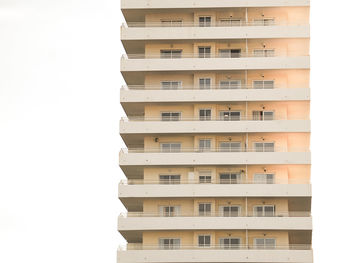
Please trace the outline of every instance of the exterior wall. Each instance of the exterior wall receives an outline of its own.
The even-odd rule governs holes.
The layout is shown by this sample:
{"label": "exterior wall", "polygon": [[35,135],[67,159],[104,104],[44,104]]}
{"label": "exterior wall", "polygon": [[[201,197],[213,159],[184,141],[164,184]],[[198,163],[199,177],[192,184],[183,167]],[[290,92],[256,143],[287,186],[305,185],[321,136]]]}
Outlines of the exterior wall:
{"label": "exterior wall", "polygon": [[230,172],[239,172],[243,170],[247,175],[248,181],[252,181],[255,173],[271,173],[275,174],[275,182],[277,183],[306,184],[310,183],[310,165],[251,165],[247,166],[235,166],[219,167],[209,166],[185,168],[171,168],[149,167],[144,167],[144,178],[145,182],[159,182],[159,175],[176,174],[181,176],[181,183],[185,183],[189,182],[189,178],[188,174],[193,172],[194,179],[193,177],[194,182],[199,182],[199,173],[202,171],[207,171],[211,173],[212,179],[213,182],[217,182],[219,177],[219,173]]}
{"label": "exterior wall", "polygon": [[250,216],[253,212],[253,207],[259,205],[274,205],[276,213],[281,212],[288,212],[288,199],[274,198],[249,198],[247,202],[248,208],[246,211],[246,202],[245,198],[206,198],[184,199],[168,199],[165,198],[161,199],[145,199],[143,202],[143,213],[158,214],[159,212],[159,206],[180,206],[180,215],[198,215],[198,207],[200,203],[211,203],[212,205],[211,209],[213,213],[220,213],[220,206],[229,205],[236,205],[241,207],[241,215],[245,215],[247,212]]}
{"label": "exterior wall", "polygon": [[246,103],[242,102],[236,102],[228,104],[211,104],[213,103],[199,104],[151,104],[145,105],[145,118],[160,118],[162,112],[171,111],[177,112],[181,112],[181,118],[186,120],[186,118],[199,118],[199,109],[211,109],[212,118],[220,118],[220,111],[227,111],[229,107],[231,111],[240,111],[243,118],[246,114],[251,117],[253,111],[259,111],[263,110],[268,111],[274,111],[275,119],[279,119],[281,120],[286,119],[290,120],[305,119],[303,120],[309,119],[310,110],[309,109],[309,102],[305,101],[299,101],[295,102],[251,102],[247,103],[247,107],[248,111],[246,113]]}
{"label": "exterior wall", "polygon": [[[145,245],[158,246],[159,242],[159,238],[181,238],[181,246],[198,246],[198,235],[211,235],[211,240],[215,241],[215,245],[219,245],[220,238],[230,237],[235,238],[241,238],[241,245],[246,244],[246,232],[237,230],[235,231],[175,231],[177,232],[171,231],[143,232],[143,244]],[[264,237],[269,238],[276,238],[276,246],[284,246],[289,244],[287,231],[249,231],[249,235],[248,244],[253,247],[254,243],[254,238],[260,238]]]}
{"label": "exterior wall", "polygon": [[294,70],[253,70],[247,72],[247,83],[245,83],[245,71],[234,71],[222,73],[202,73],[184,74],[166,73],[162,74],[156,73],[146,73],[144,85],[160,86],[161,81],[182,81],[184,88],[193,86],[198,87],[199,85],[199,78],[205,78],[203,77],[211,78],[213,84],[219,85],[221,80],[241,80],[241,83],[251,85],[254,80],[274,80],[277,88],[309,88],[309,70]]}
{"label": "exterior wall", "polygon": [[[229,8],[222,11],[214,11],[210,10],[202,11],[193,10],[193,12],[177,12],[165,12],[154,14],[155,13],[145,15],[145,22],[159,22],[163,20],[171,20],[169,19],[177,20],[181,19],[184,23],[189,22],[198,22],[200,16],[211,16],[213,25],[221,21],[219,19],[225,19],[229,18],[238,19],[245,21],[246,17],[246,8]],[[262,17],[269,18],[274,18],[277,23],[299,23],[301,24],[308,23],[309,17],[309,7],[277,7],[275,8],[261,7],[259,8],[248,8],[248,21],[254,21],[254,19],[261,19]]]}
{"label": "exterior wall", "polygon": [[[161,136],[161,137],[153,136],[144,136],[144,149],[149,150],[160,149],[160,145],[163,143],[181,143],[181,148],[185,150],[188,149],[199,148],[199,139],[211,139],[211,147],[213,150],[219,146],[220,142],[226,142],[230,141],[235,142],[241,142],[241,147],[244,148],[244,145],[248,135],[242,134],[235,134],[222,136],[213,134],[203,135],[188,136],[184,135],[168,136]],[[248,149],[253,149],[253,142],[275,142],[275,147],[276,151],[299,151],[304,152],[308,151],[310,143],[310,133],[262,133],[258,134],[249,134],[248,137]],[[156,137],[159,139],[155,142]]]}
{"label": "exterior wall", "polygon": [[[259,130],[248,130],[247,126],[234,127],[226,124],[219,131],[192,127],[188,130],[176,130],[175,126],[168,125],[168,131],[157,130],[159,122],[155,122],[155,127],[143,126],[125,133],[123,138],[128,146],[135,142],[154,153],[138,151],[122,151],[120,155],[120,166],[131,174],[136,171],[137,175],[126,184],[120,184],[119,195],[129,211],[140,212],[151,215],[158,214],[161,206],[180,206],[180,215],[198,215],[199,203],[212,203],[211,210],[215,216],[223,205],[237,205],[241,207],[241,214],[259,222],[261,227],[256,224],[251,225],[240,216],[240,227],[226,217],[232,223],[216,229],[215,217],[210,217],[211,223],[203,227],[203,220],[199,223],[198,216],[189,219],[185,228],[181,223],[182,218],[176,217],[164,222],[160,216],[154,223],[151,217],[146,218],[152,224],[145,228],[141,217],[134,216],[129,222],[131,227],[122,229],[122,233],[127,240],[146,246],[158,246],[160,238],[181,238],[181,246],[198,246],[198,235],[211,235],[211,246],[218,245],[223,237],[241,238],[241,245],[253,246],[255,238],[275,238],[278,246],[287,246],[281,250],[277,249],[260,257],[261,250],[248,250],[242,254],[226,254],[226,249],[210,255],[214,251],[209,249],[203,254],[184,250],[177,254],[175,250],[169,252],[155,249],[148,254],[147,249],[133,254],[132,245],[120,262],[287,262],[312,262],[312,253],[301,252],[294,256],[295,249],[288,248],[289,244],[309,244],[311,239],[299,231],[309,231],[311,227],[311,217],[306,228],[292,228],[293,215],[283,224],[276,222],[284,217],[277,213],[294,212],[298,209],[309,211],[311,194],[310,179],[310,130],[289,130],[296,122],[289,122],[290,126],[284,130],[276,128],[285,124],[278,122],[268,130],[263,130],[256,122],[249,122]],[[133,10],[123,9],[127,24],[122,27],[126,34],[123,43],[128,53],[145,53],[148,63],[135,56],[121,57],[121,69],[127,84],[144,85],[138,89],[130,87],[130,97],[134,96],[133,92],[148,92],[123,107],[128,108],[128,113],[135,112],[149,119],[160,118],[162,112],[180,112],[183,120],[198,119],[200,109],[211,109],[212,118],[218,119],[222,110],[240,111],[242,116],[251,116],[254,110],[274,111],[276,120],[309,120],[310,110],[309,96],[289,97],[292,92],[309,89],[309,12],[308,1],[298,0],[274,1],[210,0],[186,1],[151,0],[143,3],[131,0],[127,3],[123,1],[122,6],[130,5]],[[255,142],[275,142],[275,153],[238,152],[224,153],[211,152],[200,154],[192,150],[199,148],[199,139],[211,139],[212,150],[218,149],[220,142],[241,142],[241,148],[253,149]],[[241,59],[198,59],[198,47],[211,47],[211,56],[218,54],[220,49],[241,49]],[[250,216],[256,205],[274,205],[276,214],[268,223]],[[159,59],[161,49],[182,50],[183,58],[192,57],[196,59],[165,60]],[[217,88],[222,80],[240,80],[243,89],[229,90],[229,96]],[[220,184],[220,173],[241,173],[242,181],[236,184]],[[181,148],[188,153],[160,153],[160,143],[181,143]],[[276,58],[244,58],[245,54],[252,56],[254,49],[274,49]],[[274,80],[275,90],[255,90],[250,87],[257,80]],[[183,90],[171,91],[159,91],[162,81],[181,81]],[[276,175],[273,184],[254,184],[254,175],[263,173]],[[160,184],[159,175],[180,175],[180,185]],[[239,27],[215,27],[228,18],[250,22]],[[182,20],[185,27],[163,28],[159,26],[162,20]],[[211,78],[211,90],[198,91],[200,78]],[[254,19],[273,18],[276,25],[264,26],[253,25]],[[211,16],[211,27],[197,27],[201,16]],[[204,172],[211,174],[211,183],[199,184],[199,177]],[[133,26],[131,17],[135,18],[134,22],[145,22],[145,27]],[[159,228],[156,222],[162,222],[164,228]],[[172,123],[181,126],[185,122]],[[169,223],[177,221],[177,227]],[[178,30],[187,31],[177,35]],[[208,94],[215,89],[220,92]],[[219,99],[209,99],[217,95]],[[156,100],[150,99],[155,94]]]}
{"label": "exterior wall", "polygon": [[[178,49],[182,50],[183,56],[186,57],[186,54],[195,54],[195,56],[198,56],[198,47],[204,46],[207,47],[211,47],[211,54],[218,54],[220,49],[241,49],[242,53],[246,52],[246,41],[244,40],[232,40],[226,43],[216,42],[205,42],[183,43],[149,43],[145,44],[145,50],[146,58],[148,54],[149,55],[160,55],[160,50],[165,49],[172,49],[176,50]],[[247,45],[250,55],[254,49],[265,49],[274,49],[276,56],[305,56],[309,54],[309,39],[247,39]]]}

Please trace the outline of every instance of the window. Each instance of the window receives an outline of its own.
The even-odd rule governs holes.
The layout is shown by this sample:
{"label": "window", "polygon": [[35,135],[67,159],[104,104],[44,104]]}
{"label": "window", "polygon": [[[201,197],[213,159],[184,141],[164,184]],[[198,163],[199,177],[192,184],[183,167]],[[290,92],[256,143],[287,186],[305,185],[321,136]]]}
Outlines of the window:
{"label": "window", "polygon": [[274,142],[258,142],[254,143],[254,148],[255,152],[274,152]]}
{"label": "window", "polygon": [[254,56],[257,57],[273,57],[275,53],[274,49],[255,49],[253,52]]}
{"label": "window", "polygon": [[236,19],[228,18],[226,19],[220,19],[220,25],[223,26],[239,26],[243,23],[241,23],[241,19]]}
{"label": "window", "polygon": [[199,58],[210,58],[211,52],[211,47],[198,47],[198,52]]}
{"label": "window", "polygon": [[221,152],[240,152],[241,150],[241,142],[220,142],[219,147],[221,148],[219,148]]}
{"label": "window", "polygon": [[229,80],[225,81],[220,81],[220,89],[240,89],[241,87],[241,80]]}
{"label": "window", "polygon": [[211,175],[211,171],[199,171],[199,183],[211,183],[212,178]]}
{"label": "window", "polygon": [[211,109],[200,109],[199,112],[199,117],[200,121],[207,121],[211,120]]}
{"label": "window", "polygon": [[161,22],[161,26],[164,27],[178,27],[182,26],[182,20],[178,19],[179,20],[162,20]]}
{"label": "window", "polygon": [[181,240],[182,239],[176,238],[160,238],[159,241],[159,245],[160,249],[178,249],[180,248]]}
{"label": "window", "polygon": [[162,81],[161,84],[161,88],[164,90],[174,90],[181,89],[182,87],[182,82],[180,81]]}
{"label": "window", "polygon": [[274,174],[254,174],[254,183],[259,184],[273,184],[274,182]]}
{"label": "window", "polygon": [[273,217],[275,214],[275,206],[271,205],[261,205],[257,206],[254,206],[254,216],[257,217]]}
{"label": "window", "polygon": [[160,206],[159,208],[160,214],[161,216],[168,217],[178,216],[180,213],[179,214],[180,208],[180,206]]}
{"label": "window", "polygon": [[238,249],[240,248],[240,244],[241,242],[240,238],[220,238],[220,247],[223,249]]}
{"label": "window", "polygon": [[210,89],[211,87],[211,79],[209,78],[200,78],[199,81],[199,88],[202,89]]}
{"label": "window", "polygon": [[210,27],[211,25],[211,17],[209,16],[203,16],[199,17],[199,26],[202,27]]}
{"label": "window", "polygon": [[219,175],[220,179],[220,184],[236,184],[240,183],[241,179],[241,174],[239,173],[222,173]]}
{"label": "window", "polygon": [[253,88],[256,89],[273,89],[274,87],[274,81],[272,80],[255,80],[257,81],[253,81]]}
{"label": "window", "polygon": [[211,214],[211,203],[200,203],[199,206],[199,216],[210,216]]}
{"label": "window", "polygon": [[179,112],[163,112],[161,113],[162,121],[179,121],[181,117],[181,113]]}
{"label": "window", "polygon": [[201,247],[210,247],[211,240],[211,236],[209,235],[199,235],[198,238],[198,246]]}
{"label": "window", "polygon": [[263,18],[261,19],[254,19],[254,24],[258,26],[267,26],[274,25],[275,23],[275,22],[274,18]]}
{"label": "window", "polygon": [[241,49],[220,49],[219,52],[219,57],[224,58],[239,58],[241,53]]}
{"label": "window", "polygon": [[180,184],[180,177],[181,179],[180,175],[159,175],[159,178],[160,184]]}
{"label": "window", "polygon": [[181,58],[182,52],[182,50],[163,50],[159,51],[161,52],[161,58],[169,59],[170,58]]}
{"label": "window", "polygon": [[161,143],[161,152],[180,152],[181,148],[181,143]]}
{"label": "window", "polygon": [[206,152],[211,150],[211,139],[200,139],[199,142],[199,151],[202,152]]}
{"label": "window", "polygon": [[254,247],[257,249],[275,249],[276,247],[276,239],[272,238],[254,238]]}
{"label": "window", "polygon": [[263,121],[273,120],[274,118],[274,112],[272,111],[253,111],[253,120],[265,120]]}
{"label": "window", "polygon": [[240,216],[241,207],[239,206],[221,206],[220,209],[221,215],[225,217],[236,217]]}
{"label": "window", "polygon": [[239,121],[240,119],[241,113],[238,111],[221,111],[220,114],[220,120],[225,121]]}

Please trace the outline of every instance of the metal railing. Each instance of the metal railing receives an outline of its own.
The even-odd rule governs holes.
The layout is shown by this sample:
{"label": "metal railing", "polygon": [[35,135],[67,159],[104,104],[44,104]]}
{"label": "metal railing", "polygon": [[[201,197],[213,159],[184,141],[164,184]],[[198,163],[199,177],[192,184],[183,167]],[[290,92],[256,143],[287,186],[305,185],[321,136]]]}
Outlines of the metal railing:
{"label": "metal railing", "polygon": [[204,91],[209,90],[227,90],[238,89],[236,90],[243,89],[265,90],[281,89],[294,88],[301,88],[299,87],[289,87],[286,85],[281,85],[279,84],[278,86],[274,85],[257,86],[242,84],[237,85],[226,86],[220,85],[212,85],[204,87],[205,86],[202,87],[194,85],[188,85],[172,87],[163,87],[159,85],[124,85],[120,88],[123,90],[162,90],[166,91],[181,90],[202,90]]}
{"label": "metal railing", "polygon": [[246,245],[245,244],[239,245],[218,245],[214,244],[209,246],[183,245],[171,245],[167,246],[153,245],[145,245],[141,243],[129,243],[125,246],[121,246],[117,249],[120,250],[176,250],[198,250],[196,249],[205,250],[312,250],[312,244],[294,244],[284,245],[268,246]]}
{"label": "metal railing", "polygon": [[185,52],[169,54],[156,53],[124,54],[122,55],[122,59],[204,59],[202,60],[215,58],[224,59],[228,59],[251,58],[261,58],[284,57],[294,57],[309,56],[309,54],[305,54],[300,52],[286,51],[275,51],[271,53],[253,53],[255,52],[241,50],[241,53],[234,53],[230,54],[224,53],[213,53],[215,52],[205,54],[199,53],[183,53]]}
{"label": "metal railing", "polygon": [[222,184],[226,185],[228,184],[232,185],[247,184],[267,185],[280,184],[310,184],[310,180],[300,179],[284,179],[262,180],[255,180],[245,179],[245,174],[241,174],[241,179],[232,180],[234,179],[229,180],[223,179],[213,179],[209,181],[200,181],[199,179],[195,180],[184,180],[184,179],[168,181],[145,179],[132,179],[122,180],[118,183],[121,185],[173,185],[175,186],[181,184],[196,184],[207,185],[214,184],[212,185]]}
{"label": "metal railing", "polygon": [[248,213],[243,212],[237,213],[239,214],[220,212],[214,212],[203,215],[202,215],[198,213],[191,212],[193,213],[184,213],[182,212],[178,213],[164,214],[154,213],[138,212],[134,212],[122,213],[118,216],[123,218],[132,217],[205,217],[260,217],[270,217],[268,218],[275,217],[309,217],[311,216],[311,212],[305,211],[276,211],[273,213],[268,215],[260,216],[262,215],[257,215],[257,213],[252,211],[248,211]]}
{"label": "metal railing", "polygon": [[277,147],[275,146],[273,150],[265,149],[259,150],[261,149],[249,148],[240,147],[224,148],[208,148],[184,147],[173,149],[167,150],[163,150],[160,148],[122,148],[121,151],[123,153],[165,153],[163,154],[172,153],[198,153],[200,154],[217,152],[224,153],[235,153],[250,152],[261,153],[284,152],[309,152],[309,149],[302,149],[282,147]]}
{"label": "metal railing", "polygon": [[165,123],[169,122],[188,121],[227,121],[233,122],[242,121],[259,121],[259,122],[263,121],[286,120],[307,120],[308,118],[306,117],[278,115],[275,114],[272,118],[267,117],[262,119],[252,115],[248,115],[248,116],[243,114],[239,117],[232,116],[226,117],[220,117],[212,116],[211,118],[199,117],[171,117],[167,118],[157,117],[133,116],[123,117],[121,119],[122,122],[130,122],[128,121],[135,122],[158,122],[160,121]]}
{"label": "metal railing", "polygon": [[244,20],[236,21],[232,20],[218,21],[213,21],[210,23],[206,23],[190,21],[168,21],[146,22],[131,22],[123,23],[122,26],[126,28],[129,27],[133,28],[136,27],[142,28],[153,27],[163,27],[167,28],[172,27],[234,27],[257,26],[303,26],[310,25],[305,21],[295,21],[291,22],[287,21],[245,21]]}

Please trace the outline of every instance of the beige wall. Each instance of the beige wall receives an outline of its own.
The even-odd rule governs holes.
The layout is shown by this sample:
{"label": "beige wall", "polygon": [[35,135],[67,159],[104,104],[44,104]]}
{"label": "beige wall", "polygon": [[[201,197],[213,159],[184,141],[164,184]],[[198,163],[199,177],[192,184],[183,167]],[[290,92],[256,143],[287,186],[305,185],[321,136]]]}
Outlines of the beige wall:
{"label": "beige wall", "polygon": [[250,165],[248,166],[230,166],[222,167],[224,166],[216,167],[211,166],[191,167],[175,168],[169,167],[165,168],[155,167],[144,167],[144,178],[145,182],[159,182],[159,175],[175,174],[181,176],[181,183],[186,183],[190,181],[188,174],[193,172],[194,179],[193,177],[194,182],[199,182],[199,173],[205,171],[210,172],[212,178],[212,182],[219,182],[219,173],[232,172],[230,173],[241,172],[243,178],[247,177],[248,181],[253,181],[254,174],[261,173],[271,173],[275,175],[275,183],[306,184],[310,183],[310,165]]}
{"label": "beige wall", "polygon": [[[211,139],[211,145],[212,149],[219,147],[220,142],[226,142],[230,141],[235,142],[241,142],[242,149],[243,148],[248,135],[248,149],[253,149],[254,142],[275,142],[275,151],[299,151],[303,152],[309,150],[310,138],[310,133],[254,133],[249,135],[243,134],[217,135],[214,134],[189,136],[185,135],[167,136],[144,136],[144,145],[145,149],[160,149],[160,145],[163,143],[180,143],[183,150],[189,149],[198,148],[199,140],[202,139]],[[154,139],[157,137],[157,141]]]}
{"label": "beige wall", "polygon": [[[242,53],[246,52],[246,40],[230,40],[232,41],[218,42],[212,42],[176,43],[160,43],[155,42],[145,44],[145,51],[146,55],[160,55],[160,50],[165,49],[182,50],[183,56],[187,54],[198,54],[198,47],[202,46],[211,47],[211,54],[218,54],[220,49],[241,49]],[[280,55],[281,56],[287,55],[291,56],[300,55],[309,55],[309,39],[249,39],[247,42],[248,52],[252,53],[254,49],[274,49],[276,56]]]}
{"label": "beige wall", "polygon": [[[241,238],[241,245],[246,244],[246,231],[239,231],[234,231],[167,231],[147,232],[143,232],[143,245],[153,245],[157,246],[159,243],[159,238],[181,238],[181,245],[186,246],[198,246],[198,235],[211,235],[212,242],[214,240],[216,245],[219,245],[219,239],[227,237],[237,238]],[[289,244],[288,236],[289,236],[287,231],[248,231],[248,238],[249,242],[248,244],[252,246],[254,243],[254,238],[276,238],[276,246],[284,246]],[[214,242],[211,243],[214,245]]]}
{"label": "beige wall", "polygon": [[[151,13],[145,15],[145,22],[159,22],[163,20],[167,20],[171,19],[176,20],[181,20],[184,22],[199,22],[199,16],[211,16],[213,24],[221,19],[225,19],[229,18],[240,19],[245,22],[246,16],[246,8],[228,8],[220,11],[210,10],[203,11],[193,10],[190,12],[169,12]],[[309,17],[309,7],[277,7],[273,8],[248,8],[248,20],[252,21],[255,19],[259,19],[263,17],[268,18],[274,18],[276,22],[301,23],[308,23]]]}
{"label": "beige wall", "polygon": [[240,206],[241,210],[241,215],[246,215],[244,214],[252,215],[255,206],[260,205],[274,205],[276,210],[276,214],[280,213],[284,213],[289,211],[288,206],[288,199],[282,198],[247,198],[247,210],[246,207],[246,202],[245,198],[201,198],[175,199],[171,199],[163,198],[161,199],[145,199],[143,202],[143,213],[158,214],[159,212],[160,206],[180,206],[179,214],[185,216],[194,215],[198,215],[198,208],[200,203],[211,203],[211,210],[213,214],[220,212],[220,206],[230,205],[234,206],[235,205]]}
{"label": "beige wall", "polygon": [[184,88],[193,86],[198,87],[199,85],[199,78],[211,78],[212,85],[213,84],[219,85],[220,81],[225,80],[241,80],[241,83],[251,85],[254,80],[274,80],[276,88],[309,88],[309,70],[253,70],[247,72],[247,82],[246,80],[246,76],[244,71],[236,71],[220,73],[204,73],[196,72],[192,74],[161,73],[149,73],[145,76],[145,80],[144,84],[152,86],[160,86],[161,81],[181,81]]}
{"label": "beige wall", "polygon": [[243,118],[246,114],[246,108],[247,110],[247,117],[251,116],[253,111],[274,111],[275,119],[282,120],[286,119],[290,120],[297,119],[309,119],[309,101],[295,101],[291,102],[247,102],[247,106],[245,102],[236,102],[218,105],[209,103],[203,104],[171,104],[167,103],[161,104],[151,104],[145,105],[144,114],[146,118],[161,118],[161,112],[181,112],[181,118],[185,120],[193,118],[199,118],[199,109],[211,109],[212,119],[218,119],[220,116],[220,111],[226,111],[229,109],[232,111],[240,111]]}

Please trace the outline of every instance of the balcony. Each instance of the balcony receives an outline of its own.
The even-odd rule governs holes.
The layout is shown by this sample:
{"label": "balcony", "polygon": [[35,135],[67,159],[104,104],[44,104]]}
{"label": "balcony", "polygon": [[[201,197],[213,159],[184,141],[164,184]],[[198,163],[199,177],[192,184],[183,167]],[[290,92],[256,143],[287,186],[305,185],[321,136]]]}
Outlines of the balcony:
{"label": "balcony", "polygon": [[248,0],[237,0],[233,1],[227,0],[216,1],[212,0],[198,0],[194,1],[182,0],[175,1],[165,0],[149,0],[145,1],[133,0],[121,0],[121,10],[136,9],[156,9],[179,8],[183,9],[206,8],[219,8],[242,7],[268,7],[307,6],[311,5],[309,0]]}
{"label": "balcony", "polygon": [[154,165],[158,166],[167,165],[171,165],[175,166],[180,165],[213,165],[258,164],[310,164],[311,155],[309,151],[294,149],[296,150],[278,149],[274,149],[274,152],[258,152],[254,149],[236,149],[235,151],[227,152],[221,149],[210,149],[210,151],[204,151],[200,149],[190,148],[184,148],[180,149],[175,152],[163,152],[158,148],[150,149],[131,148],[127,149],[121,149],[119,157],[119,163],[121,167],[126,166],[137,166]]}
{"label": "balcony", "polygon": [[136,72],[145,72],[180,71],[211,71],[234,70],[247,70],[280,69],[309,69],[310,65],[310,59],[308,55],[304,54],[294,54],[285,52],[275,53],[266,55],[262,54],[241,53],[233,54],[210,54],[210,57],[199,57],[199,54],[191,53],[178,53],[174,55],[150,54],[133,54],[123,55],[121,59],[121,73]]}
{"label": "balcony", "polygon": [[310,38],[310,30],[309,25],[302,23],[296,23],[280,22],[267,25],[262,25],[256,22],[252,22],[238,21],[240,22],[227,24],[219,22],[202,28],[199,23],[193,22],[183,22],[176,24],[166,25],[160,22],[130,22],[121,26],[121,38],[123,42],[139,40],[178,40],[226,40],[233,39],[276,38]]}
{"label": "balcony", "polygon": [[243,181],[235,183],[221,183],[217,182],[209,183],[201,183],[192,181],[180,182],[177,184],[163,184],[158,181],[147,181],[134,179],[136,180],[121,181],[118,189],[119,197],[123,202],[127,201],[124,203],[127,207],[129,202],[125,199],[134,198],[159,198],[200,197],[311,197],[311,185],[307,182],[295,182],[291,181],[281,182],[277,182],[273,184],[265,184]]}
{"label": "balcony", "polygon": [[238,87],[233,89],[224,89],[219,86],[211,86],[210,89],[201,89],[197,86],[187,86],[176,89],[164,89],[160,86],[142,85],[135,85],[123,86],[120,92],[120,100],[124,107],[126,103],[159,102],[221,102],[244,101],[295,101],[310,100],[310,89],[305,87],[276,86],[272,89],[258,89],[251,86],[242,84]]}
{"label": "balcony", "polygon": [[[208,216],[200,216],[197,214],[183,214],[171,216],[164,216],[157,214],[138,212],[130,212],[119,216],[118,223],[119,231],[147,231],[170,230],[225,230],[246,230],[244,229],[261,230],[312,230],[312,220],[310,212],[301,211],[299,212],[295,211],[277,212],[269,217],[258,217],[253,213],[229,217],[224,215],[223,213],[212,213]],[[127,237],[127,233],[123,236]]]}
{"label": "balcony", "polygon": [[118,252],[118,262],[123,263],[129,262],[132,263],[151,262],[158,263],[189,262],[243,262],[255,262],[278,263],[286,262],[295,263],[311,263],[313,259],[311,245],[307,244],[294,245],[276,246],[273,249],[269,248],[258,248],[251,246],[244,246],[246,245],[232,247],[228,249],[227,248],[213,245],[209,247],[187,246],[181,246],[177,249],[162,249],[158,246],[150,246],[139,244],[129,244],[127,249],[120,248]]}
{"label": "balcony", "polygon": [[252,116],[241,116],[236,120],[225,120],[222,118],[211,118],[211,120],[201,120],[198,118],[182,118],[176,121],[165,121],[158,117],[151,118],[149,117],[134,117],[122,118],[120,122],[120,132],[124,137],[128,134],[168,134],[179,133],[188,134],[195,133],[193,134],[208,133],[227,133],[256,132],[310,132],[310,120],[293,119],[290,115],[288,120],[283,116],[274,116],[274,120],[257,120]]}

